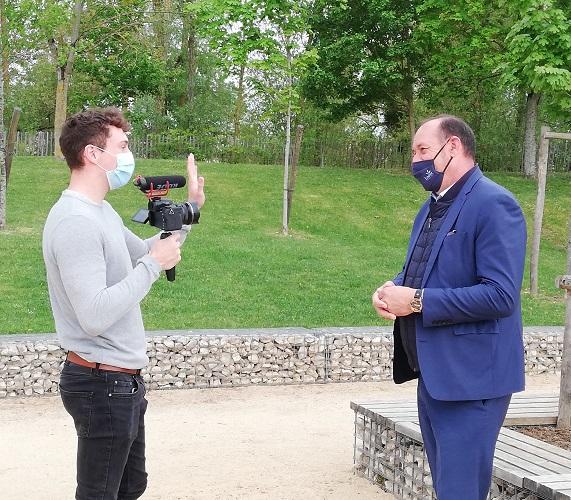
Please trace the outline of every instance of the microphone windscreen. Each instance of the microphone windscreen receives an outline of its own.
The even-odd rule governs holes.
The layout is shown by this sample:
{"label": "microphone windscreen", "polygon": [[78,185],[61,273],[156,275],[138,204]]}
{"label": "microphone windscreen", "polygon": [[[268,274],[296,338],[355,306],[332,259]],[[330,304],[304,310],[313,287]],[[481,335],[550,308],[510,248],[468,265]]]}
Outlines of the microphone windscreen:
{"label": "microphone windscreen", "polygon": [[176,175],[168,175],[166,176],[150,176],[146,177],[138,176],[133,183],[140,189],[144,191],[151,190],[151,184],[153,189],[158,190],[167,188],[167,181],[169,188],[178,188],[186,186],[186,180],[184,176]]}

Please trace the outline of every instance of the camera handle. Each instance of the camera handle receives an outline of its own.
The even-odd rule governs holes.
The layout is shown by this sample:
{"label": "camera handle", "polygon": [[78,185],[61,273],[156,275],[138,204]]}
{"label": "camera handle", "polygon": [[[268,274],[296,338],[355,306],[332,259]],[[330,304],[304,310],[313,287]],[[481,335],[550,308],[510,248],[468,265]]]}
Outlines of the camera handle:
{"label": "camera handle", "polygon": [[[166,276],[168,281],[172,281],[171,282],[175,280],[175,272],[176,274],[175,266],[174,266],[170,269],[165,270]],[[171,236],[172,233],[168,232],[162,232],[160,236],[161,240]]]}

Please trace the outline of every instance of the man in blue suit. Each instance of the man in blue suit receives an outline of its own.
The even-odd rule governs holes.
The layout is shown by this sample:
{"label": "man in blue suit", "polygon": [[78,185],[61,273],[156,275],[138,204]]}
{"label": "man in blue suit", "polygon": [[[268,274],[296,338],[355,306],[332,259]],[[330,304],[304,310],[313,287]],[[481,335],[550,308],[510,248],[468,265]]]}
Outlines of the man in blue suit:
{"label": "man in blue suit", "polygon": [[526,225],[521,209],[511,193],[484,176],[475,161],[475,141],[473,132],[465,122],[453,116],[443,115],[424,122],[415,133],[412,149],[412,173],[431,194],[415,219],[403,270],[394,279],[383,284],[373,293],[373,306],[381,317],[394,320],[394,381],[398,384],[418,377],[418,410],[423,439],[438,500],[484,500],[490,487],[494,449],[512,394],[524,389],[524,358],[520,297],[526,245]]}

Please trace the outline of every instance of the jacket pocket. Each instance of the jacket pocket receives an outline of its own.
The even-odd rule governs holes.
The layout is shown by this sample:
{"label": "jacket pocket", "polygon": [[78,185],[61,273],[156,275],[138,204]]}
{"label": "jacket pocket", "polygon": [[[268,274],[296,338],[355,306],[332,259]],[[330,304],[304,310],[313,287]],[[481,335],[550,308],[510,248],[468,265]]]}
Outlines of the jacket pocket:
{"label": "jacket pocket", "polygon": [[469,322],[456,324],[452,327],[455,335],[475,334],[494,334],[499,333],[499,324],[498,320],[484,320],[486,321]]}

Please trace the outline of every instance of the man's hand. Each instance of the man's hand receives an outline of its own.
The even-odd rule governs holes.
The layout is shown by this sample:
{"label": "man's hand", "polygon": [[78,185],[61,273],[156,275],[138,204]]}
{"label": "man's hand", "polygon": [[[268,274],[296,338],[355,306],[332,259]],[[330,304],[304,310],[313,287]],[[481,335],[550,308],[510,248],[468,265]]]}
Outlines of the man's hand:
{"label": "man's hand", "polygon": [[395,287],[395,284],[391,281],[387,281],[374,292],[372,296],[372,303],[374,308],[379,315],[384,318],[390,320],[396,320],[396,315],[390,312],[387,304],[382,297],[383,297],[383,292],[386,288],[391,287]]}
{"label": "man's hand", "polygon": [[180,235],[177,233],[173,233],[172,235],[164,239],[158,239],[154,242],[150,251],[150,255],[157,261],[161,268],[161,270],[167,270],[173,268],[181,260],[180,243]]}
{"label": "man's hand", "polygon": [[188,157],[187,164],[188,186],[188,201],[195,203],[200,208],[204,205],[206,198],[204,192],[204,177],[198,176],[196,162],[195,164],[194,156],[191,152]]}
{"label": "man's hand", "polygon": [[377,293],[380,303],[384,303],[386,306],[386,310],[391,312],[393,316],[399,317],[402,316],[406,316],[412,313],[411,302],[414,296],[416,290],[410,287],[398,286],[388,286],[390,287],[383,286]]}

